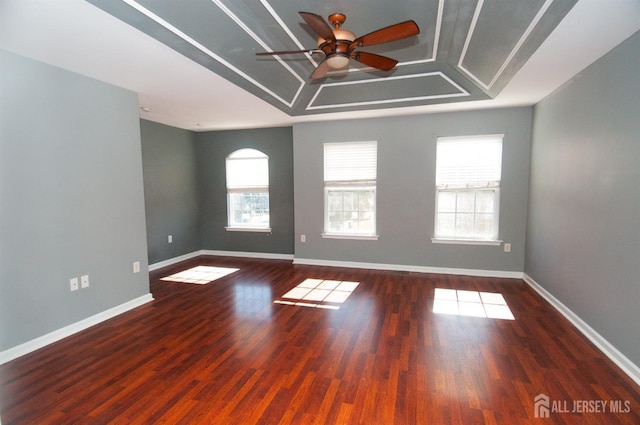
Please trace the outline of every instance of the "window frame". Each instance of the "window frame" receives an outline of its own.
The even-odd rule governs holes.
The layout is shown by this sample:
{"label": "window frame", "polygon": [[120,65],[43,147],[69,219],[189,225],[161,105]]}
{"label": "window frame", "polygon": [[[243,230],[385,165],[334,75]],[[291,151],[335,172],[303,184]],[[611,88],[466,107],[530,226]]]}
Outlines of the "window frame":
{"label": "window frame", "polygon": [[[269,156],[257,149],[253,148],[242,148],[234,151],[225,158],[225,169],[226,187],[227,191],[226,195],[227,209],[227,226],[224,227],[228,231],[255,232],[272,232],[271,223],[270,191],[269,170]],[[233,195],[240,194],[248,195],[259,194],[264,194],[265,192],[267,196],[267,208],[268,222],[264,225],[257,223],[250,223],[246,224],[238,223],[233,220],[234,211],[232,203]],[[229,161],[239,161],[243,160],[249,160],[264,159],[266,162],[266,186],[263,184],[256,184],[244,186],[237,186],[229,187]],[[256,156],[246,156],[248,157],[239,156],[233,159],[233,156],[243,151],[248,154],[251,150]]]}
{"label": "window frame", "polygon": [[[377,240],[379,237],[377,233],[377,141],[346,141],[344,142],[328,142],[323,144],[323,163],[325,174],[323,179],[324,187],[324,203],[323,207],[324,221],[323,227],[324,231],[320,234],[323,238],[338,239]],[[329,194],[332,191],[357,192],[373,192],[373,207],[372,211],[367,211],[372,213],[373,230],[369,232],[330,231],[330,214],[335,211],[330,211]],[[373,171],[374,175],[363,178],[350,180],[342,178],[338,180],[327,180],[326,172],[327,170],[327,145],[343,145],[343,147],[351,146],[352,147],[359,144],[364,146],[369,145],[375,146],[375,166]],[[331,165],[332,170],[335,170],[335,165]],[[343,206],[342,213],[346,212]],[[359,213],[359,210],[349,212],[354,212]]]}
{"label": "window frame", "polygon": [[[500,139],[500,160],[499,179],[496,181],[476,182],[468,181],[463,185],[457,185],[454,187],[441,187],[436,180],[435,189],[435,197],[433,231],[432,243],[499,246],[503,241],[499,238],[500,232],[500,202],[502,182],[502,166],[504,139],[504,134],[486,134],[482,135],[444,137],[436,137],[436,164],[435,171],[437,176],[438,170],[438,158],[437,151],[438,143],[442,141],[446,142],[467,141],[476,140],[480,141],[484,140],[486,141]],[[477,194],[482,191],[494,191],[493,199],[492,226],[492,233],[490,236],[476,235],[466,235],[456,236],[455,227],[453,235],[449,234],[439,233],[439,213],[440,215],[439,204],[440,194],[447,192],[456,194],[456,210],[457,208],[457,194],[464,192],[472,192],[475,194],[473,211],[467,213],[475,217],[481,214],[477,209],[476,198]],[[454,211],[453,214],[458,218],[458,211]]]}

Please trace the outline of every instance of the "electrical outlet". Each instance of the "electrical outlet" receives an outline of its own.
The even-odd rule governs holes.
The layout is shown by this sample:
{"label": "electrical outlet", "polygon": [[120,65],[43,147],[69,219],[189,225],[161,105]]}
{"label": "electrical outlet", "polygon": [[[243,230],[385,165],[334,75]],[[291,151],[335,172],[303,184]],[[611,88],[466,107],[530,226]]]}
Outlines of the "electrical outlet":
{"label": "electrical outlet", "polygon": [[306,241],[306,235],[304,234],[303,233],[300,237],[300,241],[301,243],[305,243]]}
{"label": "electrical outlet", "polygon": [[504,252],[511,252],[511,244],[509,243],[504,243]]}
{"label": "electrical outlet", "polygon": [[173,238],[172,235],[168,235],[168,243],[172,243],[173,242]]}
{"label": "electrical outlet", "polygon": [[76,277],[72,278],[71,277],[69,284],[70,282],[70,291],[75,291],[79,289],[78,278]]}
{"label": "electrical outlet", "polygon": [[133,273],[139,273],[140,271],[140,263],[141,262],[137,261],[133,263]]}
{"label": "electrical outlet", "polygon": [[89,275],[83,275],[80,280],[81,288],[86,288],[90,286],[89,283]]}

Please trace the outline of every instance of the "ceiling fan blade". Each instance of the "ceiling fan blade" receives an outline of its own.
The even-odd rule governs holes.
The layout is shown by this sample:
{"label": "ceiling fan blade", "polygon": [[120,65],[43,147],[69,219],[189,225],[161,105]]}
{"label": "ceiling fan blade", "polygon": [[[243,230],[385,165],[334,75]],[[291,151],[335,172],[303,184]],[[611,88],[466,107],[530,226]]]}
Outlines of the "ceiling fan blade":
{"label": "ceiling fan blade", "polygon": [[326,75],[330,68],[327,60],[325,59],[319,64],[313,72],[310,77],[312,79],[318,79],[322,78]]}
{"label": "ceiling fan blade", "polygon": [[357,47],[362,47],[385,43],[398,40],[416,35],[420,32],[419,28],[413,20],[403,22],[389,26],[378,30],[357,38],[352,42],[349,48],[351,50]]}
{"label": "ceiling fan blade", "polygon": [[319,49],[309,49],[305,50],[293,50],[281,51],[259,52],[254,53],[259,56],[279,55],[294,54],[305,53],[312,54],[319,53],[323,53],[323,51]]}
{"label": "ceiling fan blade", "polygon": [[329,25],[326,20],[319,15],[307,12],[298,12],[303,19],[318,35],[324,39],[329,40],[334,40],[335,37],[332,29]]}
{"label": "ceiling fan blade", "polygon": [[398,62],[397,60],[393,59],[383,56],[377,54],[365,52],[353,52],[350,57],[357,61],[372,67],[380,70],[387,71],[391,70]]}

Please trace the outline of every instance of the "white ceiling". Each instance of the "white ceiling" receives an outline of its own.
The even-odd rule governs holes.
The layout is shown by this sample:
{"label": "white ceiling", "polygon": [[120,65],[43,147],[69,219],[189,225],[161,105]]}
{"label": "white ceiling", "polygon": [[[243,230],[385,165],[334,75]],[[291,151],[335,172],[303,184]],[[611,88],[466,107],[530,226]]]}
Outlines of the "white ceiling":
{"label": "white ceiling", "polygon": [[141,112],[142,118],[181,128],[198,131],[279,126],[297,122],[410,114],[529,105],[535,104],[580,71],[640,29],[640,0],[580,0],[500,93],[493,99],[477,101],[374,110],[333,113],[292,117],[145,34],[83,0],[0,0],[0,45],[3,49],[131,90],[139,94],[140,106],[151,108],[150,112]]}

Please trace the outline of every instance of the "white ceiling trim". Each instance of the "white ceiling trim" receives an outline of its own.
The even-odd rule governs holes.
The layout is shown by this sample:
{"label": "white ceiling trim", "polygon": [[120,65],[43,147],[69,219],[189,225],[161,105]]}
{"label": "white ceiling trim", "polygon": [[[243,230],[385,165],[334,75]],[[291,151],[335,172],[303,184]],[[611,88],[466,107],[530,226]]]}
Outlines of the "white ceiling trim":
{"label": "white ceiling trim", "polygon": [[479,0],[475,10],[471,25],[457,66],[471,78],[487,90],[491,89],[497,80],[512,60],[539,22],[553,2],[555,0],[546,0],[534,18],[525,31],[492,79],[488,84],[483,81],[463,66],[468,47],[473,36],[480,12],[484,4],[484,0]]}
{"label": "white ceiling trim", "polygon": [[415,65],[425,63],[435,62],[437,58],[437,53],[439,44],[439,40],[441,31],[442,22],[444,7],[444,0],[439,0],[438,8],[438,12],[436,20],[436,25],[434,29],[434,44],[431,57],[426,59],[412,61],[397,63],[399,64],[395,65],[399,67],[409,65]]}
{"label": "white ceiling trim", "polygon": [[[267,0],[260,0],[260,2],[274,19],[281,27],[301,51],[307,49],[294,35],[275,10],[268,2]],[[318,63],[314,60],[310,54],[306,53],[304,54],[314,67],[318,67]],[[274,56],[279,60],[281,60],[279,56]],[[272,51],[274,49],[268,49],[268,51]]]}
{"label": "white ceiling trim", "polygon": [[[318,89],[306,108],[306,110],[314,110],[334,108],[341,108],[357,106],[377,105],[395,103],[412,102],[410,101],[450,98],[469,96],[469,92],[459,85],[454,81],[440,71],[401,76],[387,77],[349,82],[343,82],[323,84]],[[313,104],[323,89],[327,87],[341,86],[361,84],[383,83],[396,80],[429,77],[437,75],[440,76],[459,91],[458,93],[439,95],[418,96],[405,98],[399,98],[370,101],[330,104],[313,106]]]}
{"label": "white ceiling trim", "polygon": [[[277,94],[236,67],[232,64],[174,26],[138,3],[134,0],[120,0],[149,18],[196,48],[262,90],[290,108],[292,107],[304,86],[304,80],[298,75],[286,64],[281,64],[301,82],[301,84],[292,100],[288,101]],[[226,8],[216,0],[212,0],[224,12]],[[266,46],[261,40],[254,38],[258,42]],[[239,24],[244,30],[247,26]]]}
{"label": "white ceiling trim", "polygon": [[[260,45],[267,50],[269,46],[261,39],[239,18],[219,0],[211,0],[216,5],[243,30]],[[305,84],[305,80],[298,74],[284,61],[280,57],[276,57],[279,63],[293,75],[300,83],[295,95],[291,101],[287,106],[292,107],[295,103],[301,92]],[[241,75],[245,74],[241,71],[240,71]],[[233,70],[235,71],[235,66]]]}

